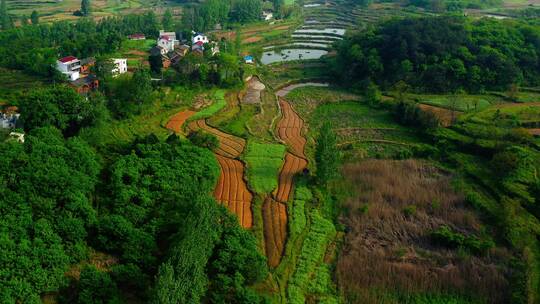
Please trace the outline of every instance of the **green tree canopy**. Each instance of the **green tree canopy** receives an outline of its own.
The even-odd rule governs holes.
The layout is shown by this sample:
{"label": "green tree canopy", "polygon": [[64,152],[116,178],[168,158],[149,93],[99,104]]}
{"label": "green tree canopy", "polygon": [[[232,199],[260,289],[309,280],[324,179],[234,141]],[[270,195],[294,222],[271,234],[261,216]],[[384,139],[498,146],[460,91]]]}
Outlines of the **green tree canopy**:
{"label": "green tree canopy", "polygon": [[94,190],[100,166],[92,149],[84,142],[75,138],[65,140],[60,132],[55,128],[38,128],[29,133],[24,144],[13,142],[0,143],[0,223],[0,270],[0,303],[40,303],[39,297],[41,293],[56,290],[66,284],[64,275],[69,264],[77,261],[85,257],[86,248],[85,244],[88,227],[96,222],[96,213],[91,204],[91,194]]}

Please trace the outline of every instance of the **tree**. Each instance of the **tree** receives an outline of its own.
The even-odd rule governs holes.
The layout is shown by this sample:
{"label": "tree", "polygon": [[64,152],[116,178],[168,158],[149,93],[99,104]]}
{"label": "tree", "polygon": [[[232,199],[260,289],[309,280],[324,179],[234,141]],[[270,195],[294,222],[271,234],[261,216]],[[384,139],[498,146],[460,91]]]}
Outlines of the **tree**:
{"label": "tree", "polygon": [[21,26],[25,26],[29,24],[28,21],[28,17],[25,15],[21,15],[20,20]]}
{"label": "tree", "polygon": [[365,98],[369,105],[373,106],[378,105],[381,101],[382,96],[380,91],[377,85],[372,82],[370,82],[367,87],[366,89]]}
{"label": "tree", "polygon": [[86,248],[87,227],[96,222],[96,212],[92,206],[91,195],[97,182],[97,176],[101,169],[95,153],[87,143],[77,138],[64,139],[60,131],[52,127],[33,129],[27,134],[25,143],[6,142],[0,143],[0,194],[0,209],[2,213],[0,224],[0,238],[2,242],[2,254],[0,254],[0,267],[3,271],[0,277],[0,299],[2,303],[40,303],[39,295],[59,288],[65,285],[65,272],[69,264],[80,260],[86,257]]}
{"label": "tree", "polygon": [[282,16],[282,11],[284,4],[284,0],[272,0],[273,5],[274,9],[275,17],[277,18],[281,18]]}
{"label": "tree", "polygon": [[164,30],[166,31],[170,31],[174,29],[174,22],[172,12],[170,9],[171,8],[167,8],[162,18],[162,25]]}
{"label": "tree", "polygon": [[81,14],[84,16],[90,16],[91,12],[91,5],[90,0],[82,0],[81,5]]}
{"label": "tree", "polygon": [[7,4],[7,0],[1,0],[0,5],[0,23],[1,29],[6,30],[10,28],[12,28],[12,22],[8,12]]}
{"label": "tree", "polygon": [[156,74],[160,74],[163,68],[163,63],[162,56],[160,55],[150,55],[149,58],[149,62],[151,71]]}
{"label": "tree", "polygon": [[330,123],[325,122],[320,129],[316,144],[315,157],[317,167],[316,176],[317,180],[320,185],[326,186],[330,180],[336,177],[340,160],[340,154],[337,147],[336,136],[331,127]]}
{"label": "tree", "polygon": [[63,85],[55,85],[57,86],[35,89],[30,91],[21,97],[19,104],[22,113],[21,118],[24,128],[28,131],[36,128],[48,126],[53,126],[61,130],[65,136],[73,136],[83,127],[90,126],[95,123],[95,114],[96,106],[81,96],[71,88]]}
{"label": "tree", "polygon": [[34,10],[34,12],[33,10],[30,17],[31,21],[31,22],[33,25],[37,25],[39,22],[39,16],[38,12]]}

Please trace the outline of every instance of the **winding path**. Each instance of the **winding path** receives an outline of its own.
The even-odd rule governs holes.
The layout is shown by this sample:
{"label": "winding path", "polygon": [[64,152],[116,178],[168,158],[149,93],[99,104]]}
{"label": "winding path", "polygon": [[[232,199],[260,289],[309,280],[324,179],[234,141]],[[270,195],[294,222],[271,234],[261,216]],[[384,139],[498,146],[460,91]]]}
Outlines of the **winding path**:
{"label": "winding path", "polygon": [[287,238],[287,203],[290,199],[292,194],[294,177],[296,174],[300,173],[306,168],[308,163],[304,152],[306,140],[302,133],[304,126],[304,122],[287,101],[283,97],[285,96],[281,96],[279,101],[282,113],[282,119],[278,122],[276,131],[278,136],[288,147],[290,152],[286,154],[284,164],[280,173],[278,187],[273,193],[271,198],[267,198],[263,205],[263,219],[265,243],[265,248],[268,262],[271,267],[277,267],[281,261]]}

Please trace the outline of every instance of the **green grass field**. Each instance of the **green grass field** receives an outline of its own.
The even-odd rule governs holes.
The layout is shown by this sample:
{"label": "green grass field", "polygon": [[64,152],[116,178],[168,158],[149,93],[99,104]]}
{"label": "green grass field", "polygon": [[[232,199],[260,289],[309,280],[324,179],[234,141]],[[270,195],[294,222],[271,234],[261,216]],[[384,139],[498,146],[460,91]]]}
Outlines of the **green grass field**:
{"label": "green grass field", "polygon": [[476,111],[485,109],[494,104],[504,103],[505,101],[500,97],[492,95],[421,95],[411,94],[409,97],[414,100],[424,104],[440,107],[442,108],[464,112]]}
{"label": "green grass field", "polygon": [[331,87],[304,87],[292,91],[286,98],[292,102],[293,106],[309,123],[307,152],[309,156],[313,156],[313,144],[318,134],[318,130],[323,122],[330,122],[336,134],[339,146],[342,150],[345,159],[351,161],[369,157],[384,158],[402,158],[410,156],[423,147],[422,140],[412,129],[399,125],[388,110],[373,108],[362,102],[360,97]]}
{"label": "green grass field", "polygon": [[34,88],[44,86],[42,85],[50,84],[50,80],[41,77],[29,75],[20,71],[11,70],[2,68],[0,68],[0,102],[11,103],[14,96],[14,94]]}
{"label": "green grass field", "polygon": [[278,175],[283,163],[286,149],[285,145],[277,144],[272,144],[260,143],[249,139],[245,154],[243,158],[247,164],[247,171],[248,183],[251,189],[260,194],[266,194],[271,192],[278,187]]}

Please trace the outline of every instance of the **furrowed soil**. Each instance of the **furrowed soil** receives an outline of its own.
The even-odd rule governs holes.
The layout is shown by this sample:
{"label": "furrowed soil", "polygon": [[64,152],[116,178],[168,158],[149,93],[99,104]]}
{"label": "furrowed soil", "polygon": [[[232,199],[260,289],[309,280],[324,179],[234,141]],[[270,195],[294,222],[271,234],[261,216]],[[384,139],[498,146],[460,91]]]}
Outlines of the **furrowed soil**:
{"label": "furrowed soil", "polygon": [[302,172],[307,166],[307,161],[303,158],[301,158],[290,153],[287,153],[285,157],[285,162],[279,177],[278,189],[274,192],[274,196],[277,201],[282,202],[288,202],[293,188],[293,181],[295,175]]}
{"label": "furrowed soil", "polygon": [[242,153],[245,147],[245,140],[223,132],[207,125],[205,120],[197,120],[189,124],[189,128],[194,131],[201,129],[217,137],[219,141],[219,146],[215,153],[230,158],[235,158],[239,157]]}
{"label": "furrowed soil", "polygon": [[269,266],[276,267],[279,265],[286,241],[287,237],[287,213],[286,204],[278,202],[270,198],[269,198],[264,202],[262,211],[263,215],[265,248]]}
{"label": "furrowed soil", "polygon": [[251,228],[253,224],[253,217],[251,209],[252,195],[249,191],[243,178],[244,174],[244,167],[243,162],[218,155],[216,155],[221,169],[221,174],[216,188],[214,194],[216,199],[225,206],[233,213],[237,215],[241,226],[245,228]]}
{"label": "furrowed soil", "polygon": [[281,97],[280,104],[283,115],[277,126],[277,131],[279,138],[285,142],[289,146],[291,153],[301,158],[305,158],[304,149],[306,143],[306,139],[302,134],[302,130],[304,123],[300,116],[295,112],[290,104]]}
{"label": "furrowed soil", "polygon": [[203,130],[217,137],[219,141],[219,145],[215,152],[221,171],[218,183],[214,192],[215,198],[237,216],[242,227],[250,229],[253,225],[253,216],[251,206],[253,196],[249,190],[244,179],[245,165],[240,161],[235,159],[241,155],[245,148],[245,140],[221,131],[208,125],[205,120],[198,120],[189,123],[189,128],[194,131],[199,130]]}
{"label": "furrowed soil", "polygon": [[282,113],[282,117],[277,126],[277,136],[288,145],[290,152],[286,154],[285,161],[279,176],[278,187],[273,194],[273,198],[267,198],[263,206],[263,219],[265,246],[268,262],[271,267],[276,267],[279,265],[287,239],[287,204],[291,198],[293,187],[294,176],[302,171],[306,168],[308,163],[305,157],[304,151],[306,140],[301,133],[304,126],[304,122],[285,99],[280,98],[280,104]]}
{"label": "furrowed soil", "polygon": [[193,115],[197,112],[195,112],[190,110],[185,110],[174,115],[169,121],[166,125],[166,128],[175,132],[176,133],[181,133],[182,131],[182,127],[187,120]]}

